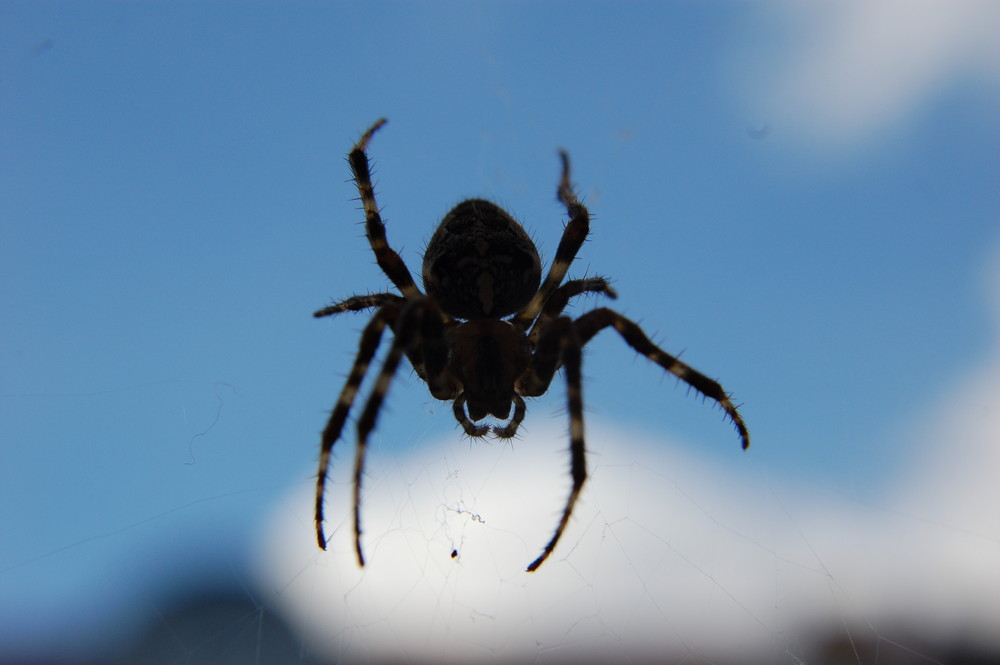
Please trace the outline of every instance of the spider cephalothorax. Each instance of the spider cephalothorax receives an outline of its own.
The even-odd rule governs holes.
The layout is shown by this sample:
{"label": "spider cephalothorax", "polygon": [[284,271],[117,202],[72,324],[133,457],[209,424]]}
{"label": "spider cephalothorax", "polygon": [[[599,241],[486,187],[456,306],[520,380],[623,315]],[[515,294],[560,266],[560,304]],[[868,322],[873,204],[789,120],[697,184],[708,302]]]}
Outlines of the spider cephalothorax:
{"label": "spider cephalothorax", "polygon": [[[572,488],[554,535],[526,570],[533,571],[552,553],[565,528],[586,477],[580,349],[602,329],[613,327],[627,344],[707,397],[717,401],[737,429],[744,449],[749,446],[749,433],[739,413],[722,386],[655,346],[637,324],[609,308],[597,308],[573,320],[562,313],[571,298],[588,292],[617,297],[605,278],[562,280],[589,232],[589,214],[571,187],[568,155],[561,153],[562,173],[557,192],[570,217],[544,282],[538,251],[524,229],[503,209],[483,199],[466,199],[447,213],[427,245],[422,270],[425,293],[419,290],[401,257],[389,246],[372,186],[366,148],[372,136],[386,121],[382,118],[363,135],[348,157],[366,216],[366,233],[379,266],[400,292],[353,296],[314,313],[317,318],[347,311],[377,310],[362,333],[357,357],[323,433],[315,506],[316,533],[320,548],[327,547],[323,526],[323,498],[331,451],[340,436],[360,386],[375,355],[386,327],[395,334],[374,386],[357,421],[357,445],[354,468],[354,519],[355,549],[360,565],[364,565],[360,536],[360,488],[368,436],[373,429],[391,381],[404,354],[435,398],[452,401],[454,416],[469,436],[514,437],[525,414],[525,398],[545,394],[558,368],[565,370],[570,431]],[[489,415],[507,423],[493,427],[478,423]]]}

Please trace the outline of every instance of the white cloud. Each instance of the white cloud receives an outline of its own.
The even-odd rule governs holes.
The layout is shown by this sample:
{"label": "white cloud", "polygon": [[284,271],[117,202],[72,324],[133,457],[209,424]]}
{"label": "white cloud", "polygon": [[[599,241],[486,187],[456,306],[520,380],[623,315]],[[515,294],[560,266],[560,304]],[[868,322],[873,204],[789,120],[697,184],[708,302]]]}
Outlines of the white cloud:
{"label": "white cloud", "polygon": [[774,125],[828,145],[847,145],[905,122],[931,98],[956,80],[977,80],[1000,89],[1000,3],[990,0],[852,0],[832,3],[782,2],[774,5],[784,34],[764,46],[767,62],[755,61],[756,69],[749,78],[755,103]]}
{"label": "white cloud", "polygon": [[[368,566],[362,574],[355,565],[345,486],[338,487],[327,502],[338,518],[330,555],[319,555],[311,539],[310,488],[304,486],[281,511],[265,541],[271,544],[268,574],[315,648],[335,653],[360,649],[378,661],[419,654],[436,662],[444,653],[461,662],[491,657],[534,659],[541,652],[556,656],[635,653],[671,646],[713,651],[719,628],[740,645],[772,643],[790,608],[773,608],[774,577],[742,574],[746,568],[775,569],[777,555],[801,557],[804,574],[825,587],[826,577],[804,549],[769,541],[773,531],[766,523],[772,511],[737,478],[676,453],[662,455],[663,443],[592,426],[591,482],[558,549],[536,574],[523,571],[552,533],[568,487],[565,441],[555,431],[527,437],[513,446],[441,445],[389,468],[372,469],[363,509]],[[769,597],[772,607],[756,606],[760,597]]]}

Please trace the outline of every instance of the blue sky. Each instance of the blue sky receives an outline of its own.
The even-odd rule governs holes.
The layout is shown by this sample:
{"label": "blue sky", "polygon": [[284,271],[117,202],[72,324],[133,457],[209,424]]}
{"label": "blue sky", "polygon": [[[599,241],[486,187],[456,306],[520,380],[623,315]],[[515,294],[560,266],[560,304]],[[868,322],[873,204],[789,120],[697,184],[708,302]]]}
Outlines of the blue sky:
{"label": "blue sky", "polygon": [[[622,297],[612,306],[640,321],[664,348],[722,382],[742,406],[754,439],[746,454],[718,412],[606,334],[586,353],[586,398],[595,429],[657,444],[728,479],[741,472],[811,503],[831,494],[858,507],[896,502],[907,469],[941,449],[966,450],[948,436],[943,408],[993,369],[1000,234],[997,9],[991,2],[841,3],[809,7],[780,3],[252,3],[5,3],[0,22],[0,269],[3,281],[0,498],[7,533],[0,551],[0,640],[30,651],[57,627],[71,637],[157,607],[159,592],[181,579],[229,575],[260,555],[266,517],[312,482],[320,429],[350,362],[364,318],[314,321],[309,314],[332,299],[388,287],[365,243],[344,155],[362,131],[380,116],[391,120],[370,146],[391,242],[417,272],[422,248],[441,216],[463,197],[494,199],[520,219],[550,259],[565,220],[554,195],[560,147],[572,156],[575,183],[594,215],[592,233],[570,275],[608,275]],[[466,451],[447,405],[435,402],[412,375],[402,371],[373,442],[372,486],[389,493],[401,490],[374,469],[393,469],[442,445]],[[480,445],[483,463],[533,447],[528,436],[550,434],[551,491],[564,492],[562,389],[530,404],[524,442]],[[670,474],[659,451],[647,458],[610,434],[590,450]],[[330,566],[309,549],[308,510],[294,527],[303,568]],[[347,527],[335,531],[341,551],[350,551]],[[350,463],[351,441],[344,441],[336,462]],[[994,418],[994,405],[973,413]]]}

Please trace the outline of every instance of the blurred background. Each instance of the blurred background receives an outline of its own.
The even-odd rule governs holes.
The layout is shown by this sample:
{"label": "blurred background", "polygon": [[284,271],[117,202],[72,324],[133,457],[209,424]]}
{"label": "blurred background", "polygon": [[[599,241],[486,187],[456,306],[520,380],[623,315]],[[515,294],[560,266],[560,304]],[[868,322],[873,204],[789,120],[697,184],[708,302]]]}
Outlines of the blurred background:
{"label": "blurred background", "polygon": [[[4,2],[0,8],[0,511],[0,663],[716,662],[983,663],[1000,660],[1000,356],[996,323],[1000,307],[1000,5],[988,0],[824,3],[397,2],[331,3]],[[320,432],[353,359],[365,314],[315,321],[310,313],[336,299],[392,287],[373,262],[344,156],[361,133],[382,115],[390,120],[369,147],[390,242],[418,274],[422,249],[443,214],[464,197],[488,197],[512,212],[550,260],[566,219],[555,196],[559,147],[569,151],[579,192],[593,214],[592,232],[569,276],[608,275],[621,297],[610,305],[640,322],[662,347],[723,383],[742,407],[754,440],[747,453],[715,408],[605,332],[585,353],[590,480],[557,550],[536,574],[522,572],[552,533],[569,486],[564,389],[558,376],[547,396],[531,401],[520,439],[470,442],[409,369],[400,371],[371,444],[362,506],[368,567],[355,567],[350,509],[351,432],[337,447],[327,500],[329,552],[314,546],[311,501]],[[568,312],[577,316],[600,301],[582,298]]]}

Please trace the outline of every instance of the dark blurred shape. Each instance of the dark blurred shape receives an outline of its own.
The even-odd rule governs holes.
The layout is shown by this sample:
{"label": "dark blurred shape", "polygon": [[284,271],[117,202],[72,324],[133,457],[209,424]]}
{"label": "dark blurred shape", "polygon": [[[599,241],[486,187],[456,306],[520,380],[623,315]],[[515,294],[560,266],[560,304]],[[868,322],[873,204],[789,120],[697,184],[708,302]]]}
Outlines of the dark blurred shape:
{"label": "dark blurred shape", "polygon": [[168,607],[113,661],[121,665],[162,665],[180,663],[191,665],[243,665],[251,663],[263,665],[294,663],[315,664],[320,662],[303,653],[303,646],[282,618],[250,600],[245,593],[214,591],[183,598],[172,607]]}
{"label": "dark blurred shape", "polygon": [[1000,662],[1000,653],[994,648],[976,644],[974,640],[955,635],[945,642],[933,641],[912,631],[884,629],[877,634],[869,627],[846,633],[842,630],[826,641],[816,650],[814,663],[877,663],[881,665],[919,665],[932,663],[938,665],[995,665]]}

